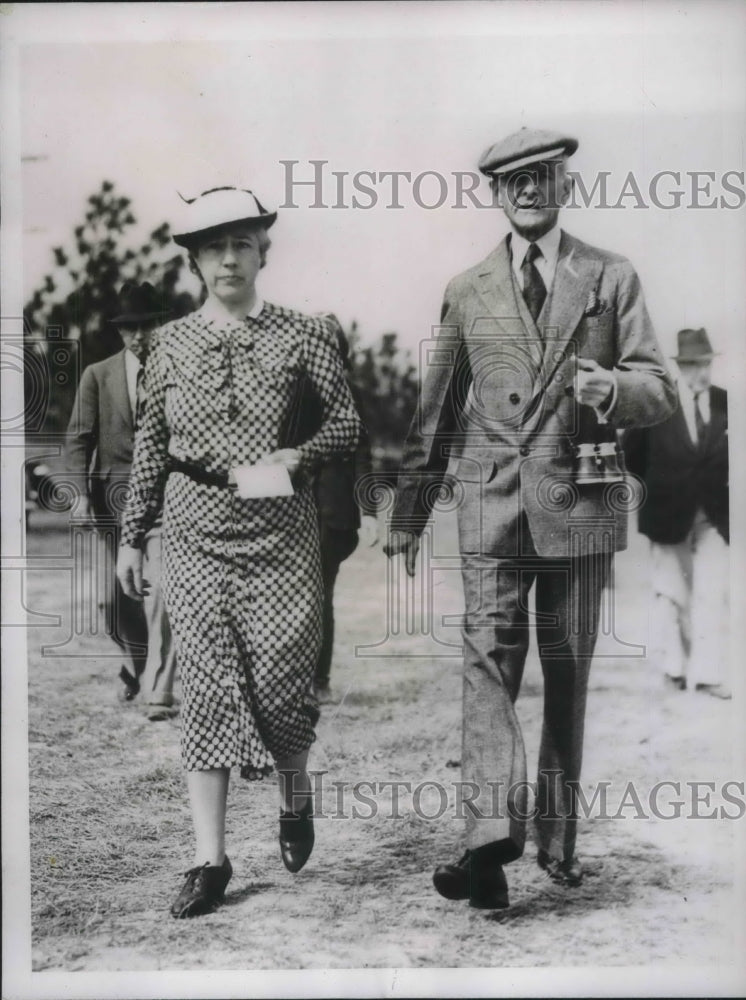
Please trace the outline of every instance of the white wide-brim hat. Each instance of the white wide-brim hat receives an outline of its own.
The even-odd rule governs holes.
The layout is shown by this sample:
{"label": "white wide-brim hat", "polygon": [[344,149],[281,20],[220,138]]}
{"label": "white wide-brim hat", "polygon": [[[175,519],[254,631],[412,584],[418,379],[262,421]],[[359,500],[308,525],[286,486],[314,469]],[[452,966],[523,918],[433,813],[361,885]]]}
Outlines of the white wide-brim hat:
{"label": "white wide-brim hat", "polygon": [[244,189],[222,187],[206,191],[193,199],[181,199],[184,203],[172,235],[174,242],[188,250],[210,231],[234,224],[251,224],[268,228],[276,221],[277,213],[267,211],[252,192]]}

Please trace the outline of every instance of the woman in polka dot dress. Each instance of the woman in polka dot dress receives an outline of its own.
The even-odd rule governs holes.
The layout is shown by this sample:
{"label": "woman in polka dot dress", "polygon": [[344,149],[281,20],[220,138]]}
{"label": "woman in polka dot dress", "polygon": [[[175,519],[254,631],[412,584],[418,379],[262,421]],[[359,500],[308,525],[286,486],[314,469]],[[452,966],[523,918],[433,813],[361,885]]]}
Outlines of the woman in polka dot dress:
{"label": "woman in polka dot dress", "polygon": [[[161,328],[146,367],[146,402],[136,441],[129,504],[123,523],[118,574],[127,595],[143,597],[141,541],[163,505],[164,531],[164,593],[178,650],[182,688],[182,749],[196,838],[194,866],[170,912],[180,918],[211,911],[221,900],[232,871],[223,843],[230,768],[238,767],[244,777],[261,777],[277,766],[281,792],[280,843],[284,863],[292,871],[300,870],[313,849],[312,805],[306,763],[314,733],[309,693],[320,642],[321,583],[316,513],[307,474],[317,460],[355,448],[360,428],[334,338],[320,320],[261,301],[254,284],[270,243],[267,230],[276,220],[250,192],[223,188],[207,192],[187,205],[185,222],[175,241],[186,249],[208,292],[202,308]],[[234,469],[257,465],[284,465],[295,487],[293,494],[243,499],[236,488]],[[299,447],[285,447],[301,378],[308,379],[323,404],[323,418],[317,431]]]}

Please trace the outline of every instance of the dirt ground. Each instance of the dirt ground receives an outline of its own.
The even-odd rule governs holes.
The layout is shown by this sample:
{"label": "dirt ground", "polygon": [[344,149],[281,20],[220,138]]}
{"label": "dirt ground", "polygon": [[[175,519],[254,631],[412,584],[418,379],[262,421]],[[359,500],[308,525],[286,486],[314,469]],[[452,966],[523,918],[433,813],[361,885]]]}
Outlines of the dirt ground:
{"label": "dirt ground", "polygon": [[[583,784],[587,797],[608,781],[607,816],[594,814],[580,824],[578,850],[588,872],[581,888],[563,889],[548,881],[536,865],[534,844],[508,870],[512,906],[508,911],[480,912],[437,896],[430,881],[434,865],[460,856],[464,825],[454,813],[454,783],[459,777],[461,723],[459,655],[457,622],[443,622],[443,615],[457,615],[461,604],[452,519],[442,517],[433,543],[440,568],[431,579],[432,608],[418,606],[408,635],[406,594],[387,590],[387,563],[379,549],[360,550],[344,565],[338,585],[338,638],[332,681],[337,703],[324,707],[311,767],[323,773],[323,812],[312,859],[296,877],[284,870],[277,845],[277,798],[274,780],[251,784],[234,779],[230,791],[228,849],[235,871],[222,909],[199,920],[173,921],[167,910],[191,861],[190,823],[179,757],[178,720],[148,723],[137,704],[124,705],[117,700],[119,659],[106,636],[91,634],[91,595],[82,590],[71,600],[71,534],[63,517],[30,531],[27,602],[34,624],[29,633],[29,714],[33,970],[213,970],[414,967],[721,966],[735,961],[734,853],[746,820],[693,818],[688,781],[712,782],[717,787],[698,812],[744,812],[722,797],[722,782],[744,778],[731,755],[741,706],[694,693],[668,692],[643,657],[624,642],[645,643],[647,631],[646,549],[639,537],[617,562],[614,627],[601,637],[591,677]],[[542,702],[541,670],[532,650],[518,704],[532,773],[535,769]],[[648,792],[660,781],[682,782],[682,817],[657,819],[648,808]],[[409,782],[394,816],[391,793],[380,782]],[[400,612],[398,634],[386,636],[387,605]],[[353,795],[352,785],[364,781],[376,783],[367,803]],[[619,806],[631,781],[649,818],[642,818],[633,799]],[[661,795],[659,811],[673,813],[671,790]],[[439,792],[423,782],[440,782],[449,798],[444,814]]]}

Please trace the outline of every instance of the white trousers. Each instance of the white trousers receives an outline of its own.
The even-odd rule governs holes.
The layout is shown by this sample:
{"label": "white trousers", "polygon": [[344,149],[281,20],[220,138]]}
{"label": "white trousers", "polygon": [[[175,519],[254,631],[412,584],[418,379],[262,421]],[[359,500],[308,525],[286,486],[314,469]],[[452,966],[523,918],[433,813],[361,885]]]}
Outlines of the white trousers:
{"label": "white trousers", "polygon": [[690,687],[700,684],[729,684],[728,643],[729,609],[729,552],[727,544],[702,511],[698,511],[689,534],[682,542],[670,546],[651,542],[651,559],[653,602],[650,629],[650,657],[662,672],[674,677],[686,677]]}

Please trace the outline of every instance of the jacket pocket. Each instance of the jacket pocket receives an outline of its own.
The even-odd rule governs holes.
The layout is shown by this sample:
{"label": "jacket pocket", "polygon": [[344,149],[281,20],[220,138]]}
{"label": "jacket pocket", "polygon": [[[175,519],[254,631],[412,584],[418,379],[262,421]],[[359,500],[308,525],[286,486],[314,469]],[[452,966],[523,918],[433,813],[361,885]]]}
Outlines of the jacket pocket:
{"label": "jacket pocket", "polygon": [[585,317],[582,326],[582,335],[580,339],[579,356],[595,360],[603,367],[609,368],[613,367],[614,359],[615,330],[615,314],[611,310],[597,316]]}

